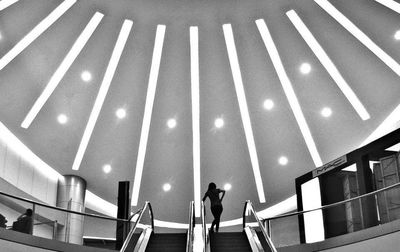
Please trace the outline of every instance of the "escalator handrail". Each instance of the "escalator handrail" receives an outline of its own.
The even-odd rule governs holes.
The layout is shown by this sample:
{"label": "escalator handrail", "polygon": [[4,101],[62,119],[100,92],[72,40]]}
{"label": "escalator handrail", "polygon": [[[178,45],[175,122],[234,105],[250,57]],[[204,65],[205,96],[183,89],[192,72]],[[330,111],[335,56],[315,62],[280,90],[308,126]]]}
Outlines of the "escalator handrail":
{"label": "escalator handrail", "polygon": [[207,234],[207,229],[205,221],[205,206],[203,200],[201,203],[201,218],[203,238],[203,251],[206,252],[207,250],[207,245],[208,241]]}
{"label": "escalator handrail", "polygon": [[[125,252],[132,237],[135,231],[137,226],[141,219],[146,209],[148,208],[151,222],[151,227],[153,231],[154,229],[154,217],[152,209],[150,202],[146,201],[142,209],[138,210],[140,211],[139,216],[135,223],[133,227],[128,234],[128,235],[125,240],[121,249],[120,252]],[[130,216],[133,217],[134,215]]]}
{"label": "escalator handrail", "polygon": [[257,222],[268,245],[272,252],[277,252],[276,248],[275,247],[265,229],[261,221],[253,207],[253,206],[250,200],[247,200],[245,203],[243,213],[243,229],[245,229],[246,225],[246,214],[247,210],[250,210]]}
{"label": "escalator handrail", "polygon": [[193,250],[193,234],[195,223],[195,214],[194,201],[192,201],[190,202],[189,213],[189,224],[187,236],[186,247],[186,252],[192,252]]}

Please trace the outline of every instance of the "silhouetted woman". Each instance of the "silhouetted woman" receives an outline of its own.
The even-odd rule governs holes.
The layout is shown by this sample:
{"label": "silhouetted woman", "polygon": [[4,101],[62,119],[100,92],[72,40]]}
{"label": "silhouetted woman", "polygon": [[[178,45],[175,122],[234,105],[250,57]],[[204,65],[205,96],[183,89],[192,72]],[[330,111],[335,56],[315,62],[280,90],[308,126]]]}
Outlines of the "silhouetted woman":
{"label": "silhouetted woman", "polygon": [[[214,219],[211,226],[210,232],[214,232],[214,225],[216,228],[216,232],[218,232],[219,228],[220,221],[220,217],[222,213],[223,209],[222,203],[221,203],[223,198],[225,194],[225,190],[222,190],[218,188],[216,188],[216,184],[212,182],[212,183],[209,184],[208,189],[203,198],[202,201],[205,201],[207,197],[209,197],[211,204],[211,211],[214,217]],[[221,192],[222,194],[221,198],[218,197]]]}

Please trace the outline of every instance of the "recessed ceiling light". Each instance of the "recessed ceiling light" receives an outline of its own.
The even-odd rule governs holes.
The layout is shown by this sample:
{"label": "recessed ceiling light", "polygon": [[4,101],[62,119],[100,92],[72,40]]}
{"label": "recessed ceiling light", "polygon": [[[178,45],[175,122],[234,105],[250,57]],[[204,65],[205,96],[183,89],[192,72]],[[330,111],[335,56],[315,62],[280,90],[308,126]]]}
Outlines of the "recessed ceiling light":
{"label": "recessed ceiling light", "polygon": [[302,63],[299,69],[301,70],[299,71],[303,74],[307,74],[311,72],[311,65],[308,63]]}
{"label": "recessed ceiling light", "polygon": [[215,127],[218,128],[222,128],[224,125],[224,120],[221,118],[217,118],[214,123]]}
{"label": "recessed ceiling light", "polygon": [[115,45],[105,73],[98,93],[87,123],[79,146],[73,163],[72,170],[79,170],[80,165],[83,159],[87,147],[95,126],[100,113],[102,107],[110,86],[124,48],[133,24],[134,23],[130,20],[125,19],[123,23]]}
{"label": "recessed ceiling light", "polygon": [[167,124],[168,128],[172,128],[171,129],[176,127],[177,123],[175,119],[171,118],[173,119],[169,119],[167,122]]}
{"label": "recessed ceiling light", "polygon": [[126,110],[122,108],[118,108],[120,109],[117,109],[115,115],[116,113],[116,116],[120,119],[122,119],[126,117]]}
{"label": "recessed ceiling light", "polygon": [[282,86],[291,108],[293,112],[307,146],[316,167],[318,167],[323,164],[313,138],[309,127],[303,113],[299,102],[297,98],[291,82],[286,72],[278,51],[267,26],[263,19],[257,19],[256,23],[265,45],[273,64]]}
{"label": "recessed ceiling light", "polygon": [[84,70],[81,74],[81,77],[83,81],[88,82],[92,79],[92,76],[90,72],[85,70],[85,72]]}
{"label": "recessed ceiling light", "polygon": [[224,186],[224,190],[229,191],[232,187],[233,186],[229,183],[226,183]]}
{"label": "recessed ceiling light", "polygon": [[325,117],[330,117],[332,114],[332,110],[328,107],[324,107],[321,111],[321,115]]}
{"label": "recessed ceiling light", "polygon": [[274,102],[270,99],[266,99],[263,104],[264,108],[268,110],[271,110],[274,106]]}
{"label": "recessed ceiling light", "polygon": [[50,79],[45,88],[32,107],[26,116],[20,127],[28,128],[39,112],[42,108],[53,92],[57,87],[63,78],[66,73],[69,69],[87,42],[102,19],[104,14],[96,12],[91,19],[87,25],[77,39],[74,44]]}
{"label": "recessed ceiling light", "polygon": [[314,53],[324,67],[335,82],[346,97],[350,103],[359,115],[363,120],[367,120],[371,117],[368,112],[363,105],[354,92],[348,84],[334,64],[325,51],[315,38],[311,32],[294,10],[291,10],[286,13],[289,18],[297,30]]}
{"label": "recessed ceiling light", "polygon": [[394,37],[396,40],[400,40],[400,30],[399,30],[395,32]]}
{"label": "recessed ceiling light", "polygon": [[64,114],[59,114],[61,115],[58,115],[57,119],[60,124],[64,124],[68,121],[68,117]]}
{"label": "recessed ceiling light", "polygon": [[171,185],[168,183],[167,183],[163,185],[163,190],[166,192],[171,190]]}
{"label": "recessed ceiling light", "polygon": [[111,165],[107,164],[103,166],[103,172],[107,174],[111,172],[112,168]]}
{"label": "recessed ceiling light", "polygon": [[278,161],[280,165],[287,165],[288,161],[287,157],[283,156],[281,156]]}

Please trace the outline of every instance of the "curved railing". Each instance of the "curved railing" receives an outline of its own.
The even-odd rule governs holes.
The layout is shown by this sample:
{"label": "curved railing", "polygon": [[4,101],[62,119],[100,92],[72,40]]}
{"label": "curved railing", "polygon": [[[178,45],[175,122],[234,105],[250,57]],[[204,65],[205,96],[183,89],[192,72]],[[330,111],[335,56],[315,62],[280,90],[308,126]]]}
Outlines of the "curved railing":
{"label": "curved railing", "polygon": [[186,247],[186,252],[190,252],[193,251],[193,242],[194,236],[195,218],[195,212],[194,201],[192,201],[190,202],[189,213],[189,224],[187,236]]}
{"label": "curved railing", "polygon": [[128,247],[129,244],[137,227],[141,220],[146,210],[148,209],[149,217],[150,215],[150,220],[151,224],[150,225],[152,230],[154,230],[154,216],[150,202],[146,201],[142,209],[139,210],[139,215],[137,219],[134,223],[134,225],[131,229],[126,238],[120,251],[123,252],[125,252]]}
{"label": "curved railing", "polygon": [[245,229],[247,225],[246,217],[248,212],[250,211],[250,212],[254,217],[258,226],[260,229],[269,247],[272,252],[277,252],[277,251],[275,247],[265,229],[265,228],[257,214],[257,213],[254,209],[250,200],[247,200],[245,203],[243,213],[243,229]]}
{"label": "curved railing", "polygon": [[[369,197],[373,197],[373,202],[375,202],[375,206],[378,210],[378,214],[383,214],[379,212],[379,207],[378,202],[379,194],[386,194],[390,190],[400,190],[400,183],[395,184],[391,185],[365,194],[348,199],[330,204],[322,206],[317,208],[306,210],[289,213],[283,214],[262,219],[265,224],[264,224],[268,229],[270,233],[273,228],[273,225],[271,225],[272,221],[277,221],[281,219],[299,216],[302,215],[309,214],[313,212],[329,209],[335,207],[341,206],[347,204],[360,204],[359,211],[360,216],[362,216],[361,207],[362,201],[367,199]],[[361,221],[361,228],[353,232],[355,232],[364,228],[368,228],[362,225],[362,219]],[[292,220],[294,221],[298,221],[298,218]],[[393,221],[393,219],[389,219],[389,221]],[[378,226],[381,223],[377,223]],[[295,245],[293,244],[287,244],[290,245]],[[387,204],[387,202],[384,203]]]}

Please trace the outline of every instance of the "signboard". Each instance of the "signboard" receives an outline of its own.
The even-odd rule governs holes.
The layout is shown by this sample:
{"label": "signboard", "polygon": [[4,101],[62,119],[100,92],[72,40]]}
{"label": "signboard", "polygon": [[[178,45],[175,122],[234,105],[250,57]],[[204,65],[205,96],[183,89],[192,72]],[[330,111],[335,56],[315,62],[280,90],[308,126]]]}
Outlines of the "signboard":
{"label": "signboard", "polygon": [[345,155],[342,156],[334,160],[329,162],[324,165],[313,170],[312,173],[313,178],[314,178],[335,168],[346,163],[347,161],[347,156]]}

